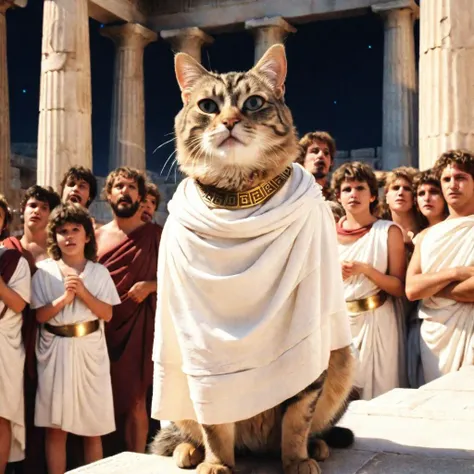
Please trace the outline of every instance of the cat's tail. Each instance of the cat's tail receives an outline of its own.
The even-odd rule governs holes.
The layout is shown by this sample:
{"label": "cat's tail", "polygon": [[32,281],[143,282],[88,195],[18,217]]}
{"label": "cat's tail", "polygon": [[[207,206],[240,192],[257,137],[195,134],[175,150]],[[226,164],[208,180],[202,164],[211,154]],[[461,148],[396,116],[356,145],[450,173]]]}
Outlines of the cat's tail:
{"label": "cat's tail", "polygon": [[175,449],[178,445],[185,441],[182,433],[180,429],[172,422],[170,425],[163,428],[159,431],[149,445],[147,451],[149,454],[153,454],[163,456],[172,456]]}
{"label": "cat's tail", "polygon": [[354,434],[351,429],[336,426],[331,428],[322,434],[321,437],[326,443],[329,447],[334,448],[347,448],[353,444],[354,440]]}

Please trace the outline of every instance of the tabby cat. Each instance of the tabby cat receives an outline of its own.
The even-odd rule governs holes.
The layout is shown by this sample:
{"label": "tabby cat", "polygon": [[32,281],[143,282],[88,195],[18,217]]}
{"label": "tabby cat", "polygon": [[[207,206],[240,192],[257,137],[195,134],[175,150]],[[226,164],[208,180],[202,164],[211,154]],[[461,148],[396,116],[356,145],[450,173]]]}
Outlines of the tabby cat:
{"label": "tabby cat", "polygon": [[[178,160],[182,171],[202,184],[229,191],[244,191],[277,176],[291,164],[298,155],[298,142],[290,111],[284,101],[284,84],[287,66],[283,45],[273,45],[249,72],[220,74],[209,72],[187,54],[180,53],[175,56],[175,67],[184,105],[175,120]],[[232,424],[214,425],[201,425],[193,421],[178,421],[160,431],[149,447],[149,452],[173,457],[180,468],[197,468],[198,474],[230,474],[235,464],[234,453],[263,453],[280,455],[285,474],[316,474],[321,472],[317,460],[325,460],[329,454],[328,444],[349,445],[353,439],[352,431],[332,427],[344,412],[352,384],[354,361],[350,346],[331,352],[328,369],[314,382],[301,392],[283,403],[252,418]]]}

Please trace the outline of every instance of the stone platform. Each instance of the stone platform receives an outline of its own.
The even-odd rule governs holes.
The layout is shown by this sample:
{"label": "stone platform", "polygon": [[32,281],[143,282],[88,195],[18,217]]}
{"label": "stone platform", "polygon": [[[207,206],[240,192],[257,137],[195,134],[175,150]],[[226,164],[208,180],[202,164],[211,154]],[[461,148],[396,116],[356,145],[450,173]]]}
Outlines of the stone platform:
{"label": "stone platform", "polygon": [[[353,402],[340,424],[354,430],[356,437],[356,443],[348,450],[333,450],[330,459],[320,464],[323,474],[453,474],[474,473],[474,366],[449,374],[417,390],[397,389],[370,401]],[[132,472],[143,474],[191,474],[196,471],[178,469],[171,458],[162,458],[155,456],[124,453],[69,472],[76,474],[128,474]],[[238,474],[283,474],[278,462],[244,461],[238,464]]]}

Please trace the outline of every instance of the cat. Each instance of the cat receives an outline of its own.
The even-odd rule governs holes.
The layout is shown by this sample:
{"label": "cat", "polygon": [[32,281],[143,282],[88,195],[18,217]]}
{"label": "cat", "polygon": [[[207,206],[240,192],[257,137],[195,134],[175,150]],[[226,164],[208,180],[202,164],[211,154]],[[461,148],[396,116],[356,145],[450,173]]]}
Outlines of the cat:
{"label": "cat", "polygon": [[[219,74],[208,71],[192,58],[184,53],[178,53],[175,58],[175,70],[184,106],[175,119],[178,163],[183,172],[203,185],[231,192],[248,190],[281,174],[298,157],[298,140],[291,113],[284,100],[284,85],[287,69],[286,57],[283,45],[273,45],[249,72]],[[177,421],[162,429],[151,443],[147,452],[173,457],[180,468],[197,468],[198,474],[230,474],[235,464],[235,452],[280,455],[285,474],[316,474],[322,472],[317,462],[329,456],[328,444],[342,447],[352,443],[354,434],[349,430],[334,427],[346,409],[352,386],[355,361],[350,345],[331,352],[328,367],[319,378],[299,393],[281,404],[252,418],[231,424],[213,425],[202,425],[190,420]]]}

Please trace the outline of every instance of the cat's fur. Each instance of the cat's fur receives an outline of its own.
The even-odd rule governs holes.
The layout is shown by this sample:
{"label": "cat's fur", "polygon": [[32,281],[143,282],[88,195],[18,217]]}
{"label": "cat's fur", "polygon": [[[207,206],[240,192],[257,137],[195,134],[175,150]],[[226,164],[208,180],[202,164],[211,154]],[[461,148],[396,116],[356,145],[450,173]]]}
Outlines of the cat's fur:
{"label": "cat's fur", "polygon": [[[216,74],[207,71],[188,55],[180,53],[175,58],[176,73],[184,105],[175,121],[178,157],[181,170],[203,184],[231,191],[246,190],[281,173],[298,156],[298,144],[291,114],[284,101],[284,83],[286,76],[286,60],[283,45],[276,45],[270,48],[254,68],[245,73]],[[160,431],[149,447],[149,452],[174,457],[178,466],[187,468],[196,467],[199,474],[228,474],[235,465],[234,453],[267,453],[280,455],[286,474],[316,474],[321,471],[316,460],[324,460],[330,454],[324,438],[334,434],[333,426],[345,410],[352,385],[354,361],[350,346],[331,352],[328,369],[314,382],[304,390],[285,402],[250,419],[231,424],[215,425],[201,425],[193,421],[178,421]],[[342,432],[347,438],[339,444],[350,444],[353,438],[352,433],[348,430]]]}

